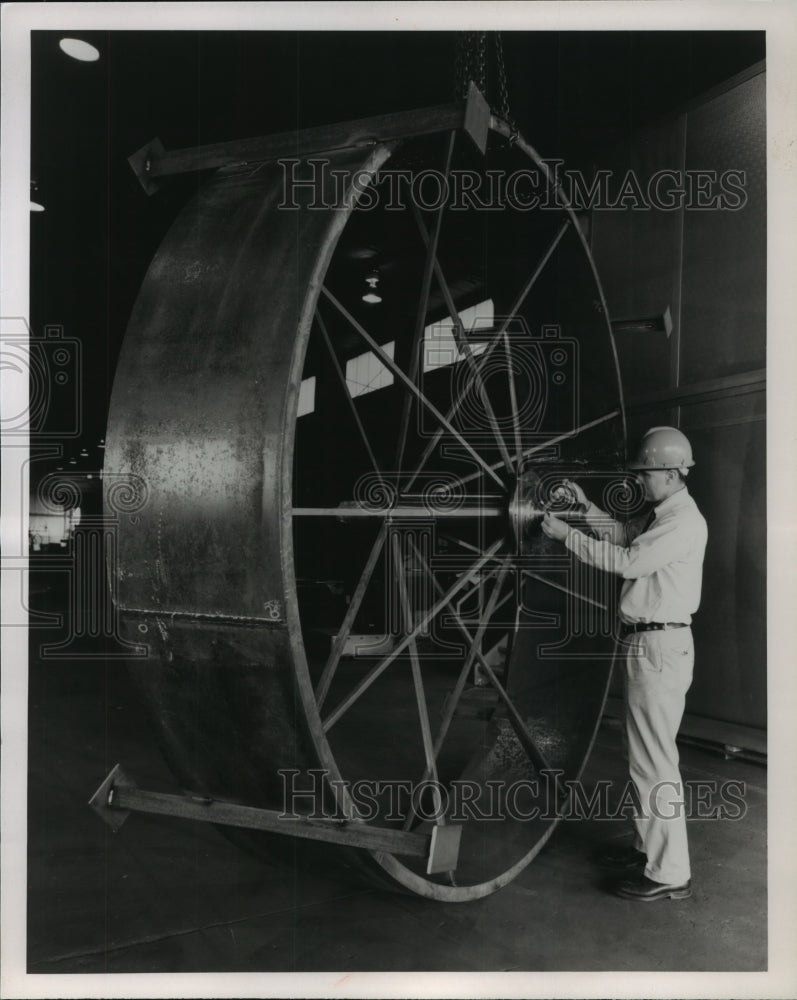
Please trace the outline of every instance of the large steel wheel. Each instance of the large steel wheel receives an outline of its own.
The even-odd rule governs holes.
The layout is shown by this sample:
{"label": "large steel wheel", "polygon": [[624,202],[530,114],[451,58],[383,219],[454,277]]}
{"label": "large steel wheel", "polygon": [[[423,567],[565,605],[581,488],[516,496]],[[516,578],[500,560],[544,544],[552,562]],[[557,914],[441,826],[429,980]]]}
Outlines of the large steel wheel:
{"label": "large steel wheel", "polygon": [[[281,809],[287,788],[312,789],[322,770],[325,808],[384,827],[408,830],[461,822],[464,830],[455,870],[428,875],[423,860],[379,852],[338,850],[381,881],[436,899],[467,901],[509,882],[544,845],[585,762],[601,712],[611,668],[611,592],[604,579],[581,579],[562,549],[543,539],[537,523],[564,475],[617,468],[626,443],[615,351],[603,296],[579,222],[558,196],[536,152],[494,118],[484,159],[459,131],[328,154],[328,172],[307,164],[294,167],[289,191],[282,165],[220,171],[178,218],[150,267],[129,326],[113,392],[106,459],[106,502],[120,516],[114,578],[127,636],[150,647],[150,656],[136,670],[152,702],[168,760],[191,791]],[[436,204],[465,175],[465,185],[516,176],[513,192],[485,188],[455,204]],[[383,387],[357,395],[351,361],[359,356]],[[140,489],[137,510],[120,510],[113,490],[132,480]],[[376,272],[382,303],[364,303],[365,278]],[[459,320],[473,306],[483,319],[473,330]],[[313,809],[310,797],[294,799],[298,809]]]}

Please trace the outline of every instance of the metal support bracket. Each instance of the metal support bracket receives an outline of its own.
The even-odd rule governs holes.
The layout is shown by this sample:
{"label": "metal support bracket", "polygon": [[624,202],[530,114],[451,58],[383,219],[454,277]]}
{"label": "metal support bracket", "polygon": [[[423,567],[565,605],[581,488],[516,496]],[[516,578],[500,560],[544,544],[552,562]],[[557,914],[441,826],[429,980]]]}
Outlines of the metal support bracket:
{"label": "metal support bracket", "polygon": [[430,846],[426,874],[435,874],[455,871],[457,866],[462,830],[462,826],[457,824],[435,825],[432,829]]}
{"label": "metal support bracket", "polygon": [[127,158],[128,162],[146,193],[151,195],[160,188],[162,178],[195,171],[244,166],[276,161],[281,158],[302,159],[314,154],[372,146],[382,142],[462,128],[471,138],[481,152],[485,153],[490,123],[490,108],[479,89],[471,81],[467,101],[400,112],[295,131],[167,151],[156,137]]}
{"label": "metal support bracket", "polygon": [[427,874],[456,870],[462,827],[457,825],[434,826],[430,834],[373,826],[356,819],[334,819],[292,815],[202,796],[165,794],[140,789],[117,763],[89,800],[89,804],[114,831],[119,830],[131,812],[140,812],[256,830],[340,844],[386,853],[427,858]]}
{"label": "metal support bracket", "polygon": [[137,787],[135,783],[124,771],[119,764],[116,764],[89,800],[89,806],[116,832],[122,827],[129,815],[129,810],[125,809],[119,805],[118,796],[121,789]]}
{"label": "metal support bracket", "polygon": [[156,179],[153,174],[153,163],[159,163],[166,154],[165,148],[159,138],[155,138],[128,157],[128,163],[136,176],[145,192],[149,195],[156,193],[162,186],[162,182]]}
{"label": "metal support bracket", "polygon": [[465,132],[469,135],[483,156],[486,152],[491,116],[490,108],[485,98],[472,80],[469,84],[463,127]]}
{"label": "metal support bracket", "polygon": [[636,319],[622,319],[610,321],[613,333],[629,332],[634,333],[640,333],[663,332],[668,339],[671,335],[673,326],[669,304],[663,314],[655,316]]}

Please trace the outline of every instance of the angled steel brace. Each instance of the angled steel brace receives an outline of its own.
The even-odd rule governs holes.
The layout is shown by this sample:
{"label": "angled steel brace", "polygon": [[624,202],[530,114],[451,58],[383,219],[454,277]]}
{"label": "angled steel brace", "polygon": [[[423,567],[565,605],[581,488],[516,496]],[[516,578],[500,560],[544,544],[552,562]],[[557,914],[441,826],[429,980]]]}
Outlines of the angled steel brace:
{"label": "angled steel brace", "polygon": [[245,166],[288,158],[301,159],[313,154],[375,145],[382,142],[462,128],[472,139],[481,152],[485,153],[490,123],[490,108],[479,89],[471,81],[467,101],[377,116],[284,133],[167,151],[159,139],[153,139],[130,156],[128,162],[146,192],[153,195],[160,187],[160,181],[165,177],[202,170]]}
{"label": "angled steel brace", "polygon": [[434,826],[430,835],[374,826],[356,820],[318,819],[282,814],[274,810],[252,807],[202,796],[165,794],[140,789],[117,763],[89,800],[89,805],[117,832],[132,812],[140,812],[250,829],[339,844],[392,854],[427,857],[427,874],[454,870],[456,866],[462,827],[457,825]]}

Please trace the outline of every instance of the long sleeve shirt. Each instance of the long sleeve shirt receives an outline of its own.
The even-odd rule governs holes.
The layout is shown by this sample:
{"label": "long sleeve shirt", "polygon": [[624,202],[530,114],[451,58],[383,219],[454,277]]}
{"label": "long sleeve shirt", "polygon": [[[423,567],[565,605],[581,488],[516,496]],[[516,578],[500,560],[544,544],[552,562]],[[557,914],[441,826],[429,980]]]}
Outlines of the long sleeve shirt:
{"label": "long sleeve shirt", "polygon": [[616,521],[591,503],[584,518],[599,537],[593,538],[572,528],[565,540],[566,546],[583,562],[624,578],[619,607],[619,619],[627,624],[649,622],[680,622],[688,624],[700,603],[703,561],[707,539],[707,525],[691,496],[685,487],[657,505],[652,523],[646,528],[643,517],[624,524]]}

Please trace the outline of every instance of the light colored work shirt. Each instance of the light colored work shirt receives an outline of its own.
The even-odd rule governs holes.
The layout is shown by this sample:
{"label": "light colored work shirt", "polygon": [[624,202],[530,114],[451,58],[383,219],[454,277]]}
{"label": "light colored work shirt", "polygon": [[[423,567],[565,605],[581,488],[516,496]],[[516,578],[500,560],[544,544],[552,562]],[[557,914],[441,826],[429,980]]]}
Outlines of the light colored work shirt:
{"label": "light colored work shirt", "polygon": [[620,620],[628,624],[647,622],[678,622],[689,624],[700,603],[703,559],[707,540],[707,523],[685,487],[655,506],[653,523],[645,530],[645,517],[622,524],[590,503],[584,518],[599,537],[594,539],[572,528],[564,543],[583,562],[624,578],[619,609]]}

